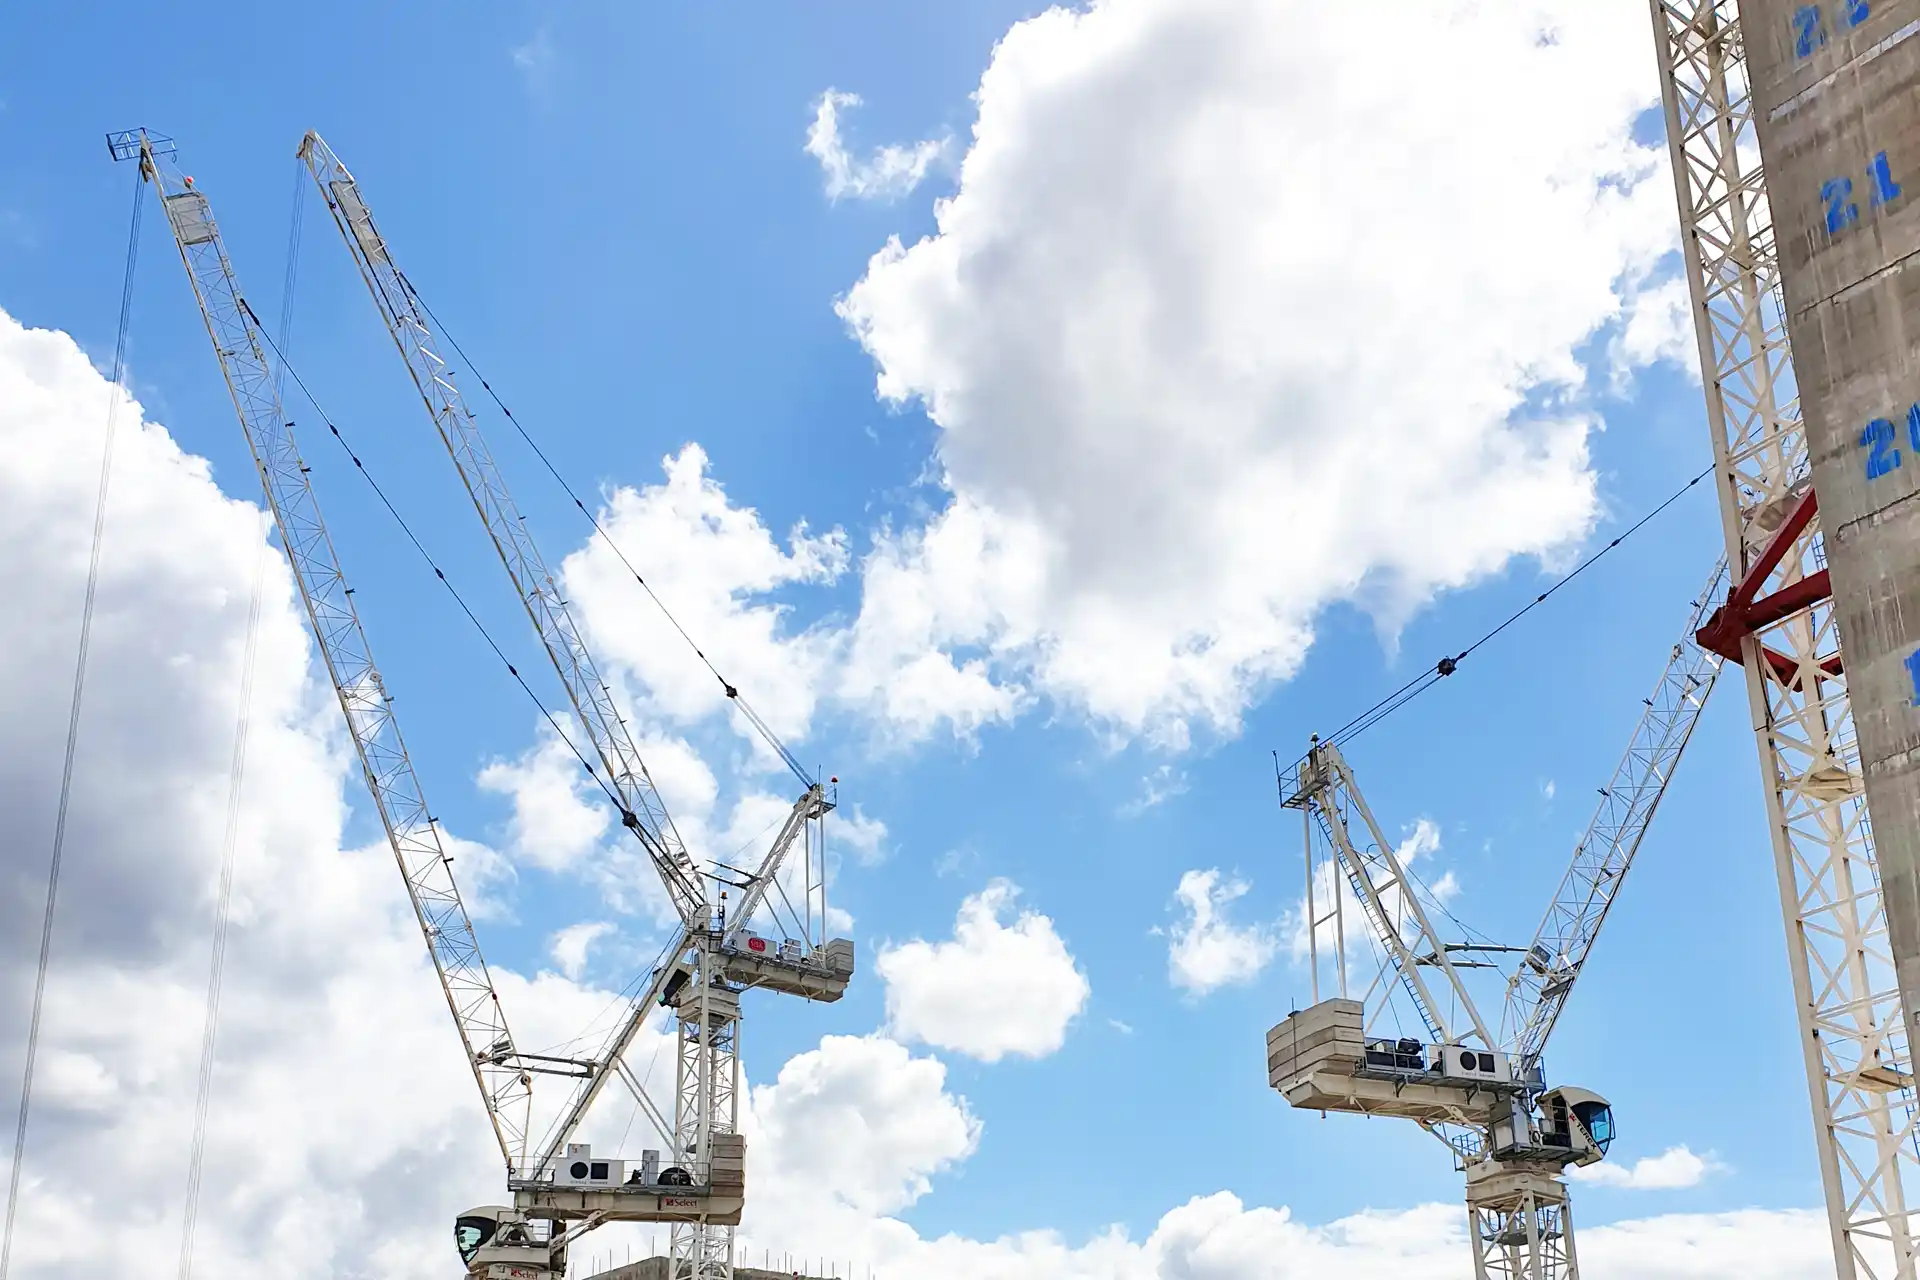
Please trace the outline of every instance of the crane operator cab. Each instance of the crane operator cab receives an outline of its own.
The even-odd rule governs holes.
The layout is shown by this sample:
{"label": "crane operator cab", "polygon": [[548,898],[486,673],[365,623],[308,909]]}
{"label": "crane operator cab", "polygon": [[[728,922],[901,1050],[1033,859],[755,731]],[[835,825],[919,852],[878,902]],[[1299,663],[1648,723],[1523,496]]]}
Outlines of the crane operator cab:
{"label": "crane operator cab", "polygon": [[566,1271],[565,1245],[535,1239],[531,1224],[515,1209],[505,1206],[481,1206],[462,1213],[455,1223],[455,1242],[472,1280],[560,1280]]}
{"label": "crane operator cab", "polygon": [[1603,1158],[1615,1135],[1611,1107],[1603,1097],[1591,1091],[1569,1086],[1549,1090],[1539,1097],[1541,1145],[1566,1149],[1573,1153],[1570,1163],[1581,1167],[1595,1163]]}

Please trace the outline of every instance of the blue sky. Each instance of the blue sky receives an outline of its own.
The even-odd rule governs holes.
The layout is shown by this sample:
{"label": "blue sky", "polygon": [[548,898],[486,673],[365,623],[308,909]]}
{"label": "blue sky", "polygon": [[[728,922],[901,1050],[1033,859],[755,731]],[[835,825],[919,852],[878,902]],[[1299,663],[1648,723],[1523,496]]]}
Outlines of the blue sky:
{"label": "blue sky", "polygon": [[[132,174],[100,145],[104,131],[142,124],[171,135],[216,208],[243,283],[277,308],[294,192],[306,205],[292,346],[299,369],[514,655],[534,667],[532,638],[293,151],[305,129],[319,129],[357,175],[410,276],[567,477],[602,496],[661,483],[660,459],[696,441],[727,498],[773,532],[845,530],[850,566],[830,582],[790,582],[740,598],[786,606],[782,635],[851,628],[872,609],[864,563],[887,539],[930,528],[971,483],[983,503],[1024,492],[1046,523],[1048,467],[1087,490],[1070,457],[1131,427],[1093,420],[1026,454],[989,428],[876,396],[875,372],[923,359],[836,312],[892,235],[908,246],[939,233],[934,201],[957,194],[980,101],[1006,102],[1018,77],[981,89],[998,41],[1035,6],[856,0],[831,6],[360,5],[298,15],[268,7],[192,17],[121,5],[13,14],[0,49],[0,309],[28,327],[65,330],[102,366],[109,358]],[[1582,416],[1593,520],[1527,511],[1546,533],[1512,541],[1440,524],[1417,538],[1485,542],[1470,581],[1323,590],[1300,665],[1236,685],[1223,718],[1188,711],[1183,742],[1152,711],[1130,723],[1108,687],[960,636],[950,651],[989,660],[1026,709],[975,726],[921,725],[824,693],[798,735],[798,754],[842,778],[842,800],[886,826],[879,860],[846,859],[833,896],[855,919],[863,973],[844,1003],[819,1009],[759,1000],[747,1021],[750,1074],[761,1084],[828,1035],[867,1036],[887,1022],[876,952],[914,939],[947,940],[963,901],[1004,877],[1063,940],[1092,993],[1055,1052],[990,1061],[924,1045],[982,1126],[978,1147],[896,1214],[927,1239],[1053,1229],[1077,1243],[1117,1222],[1140,1239],[1175,1205],[1222,1189],[1311,1223],[1459,1198],[1439,1146],[1408,1127],[1294,1113],[1265,1086],[1264,1030],[1309,996],[1285,950],[1249,981],[1194,995],[1169,982],[1168,941],[1181,874],[1213,867],[1251,887],[1228,907],[1236,924],[1279,929],[1301,883],[1296,829],[1275,807],[1272,763],[1489,627],[1707,463],[1698,383],[1681,360],[1617,355],[1635,297],[1672,278],[1673,260],[1627,236],[1581,267],[1536,253],[1528,271],[1596,275],[1628,308],[1573,323],[1574,378],[1525,373],[1493,423]],[[1555,1077],[1598,1088],[1615,1102],[1624,1164],[1683,1145],[1719,1166],[1691,1187],[1579,1190],[1582,1224],[1819,1203],[1759,783],[1737,677],[1723,681],[1547,1061]],[[1461,917],[1509,942],[1528,936],[1719,546],[1718,520],[1704,486],[1427,695],[1358,741],[1348,755],[1389,833],[1435,822]],[[609,909],[586,874],[545,870],[512,849],[510,800],[475,783],[485,765],[518,760],[536,741],[532,712],[296,402],[317,485],[428,792],[448,826],[515,863],[502,914],[481,924],[490,960],[524,974],[551,965],[550,936],[580,920],[618,923],[584,974],[617,987],[656,926]],[[239,434],[169,246],[149,208],[133,310],[130,387],[144,408],[236,498],[256,498]],[[806,133],[828,88],[861,95],[839,122],[856,163],[881,145],[947,139],[945,155],[910,192],[830,200]],[[1279,580],[1311,577],[1322,527],[1351,543],[1399,505],[1389,484],[1372,510],[1363,485],[1244,556]],[[1652,102],[1652,53],[1628,32],[1594,56],[1593,107],[1568,106],[1595,133],[1651,134],[1612,98]],[[580,551],[589,531],[496,418],[486,424],[550,561]],[[724,798],[754,781],[725,722],[708,716],[674,726],[719,774]],[[1011,219],[1045,210],[1045,183],[1007,197],[1008,177],[980,165]],[[1017,171],[1075,181],[1104,153],[1066,143],[1074,160]],[[1257,408],[1257,422],[1315,413],[1310,386]],[[1068,128],[1042,104],[996,118],[996,129]],[[347,848],[376,838],[355,781]],[[1188,528],[1218,514],[1204,495],[1169,518]],[[1185,202],[1232,204],[1237,189],[1194,186]],[[1195,407],[1195,439],[1236,408]],[[1331,246],[1328,270],[1378,268]],[[990,388],[952,414],[995,412]],[[1644,206],[1673,217],[1662,177]],[[1193,72],[1169,44],[1166,77]],[[1244,167],[1276,163],[1255,140]],[[1288,181],[1339,183],[1309,166]],[[1337,404],[1315,430],[1343,431]],[[1303,341],[1282,317],[1273,341]]]}

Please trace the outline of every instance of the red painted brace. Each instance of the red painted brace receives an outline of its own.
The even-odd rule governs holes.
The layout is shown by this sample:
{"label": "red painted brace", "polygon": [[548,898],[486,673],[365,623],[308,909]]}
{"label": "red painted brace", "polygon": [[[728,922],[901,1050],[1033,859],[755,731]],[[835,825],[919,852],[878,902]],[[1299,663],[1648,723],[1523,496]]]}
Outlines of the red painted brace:
{"label": "red painted brace", "polygon": [[[1696,642],[1706,649],[1735,662],[1743,661],[1742,639],[1751,634],[1822,601],[1832,595],[1829,575],[1825,568],[1766,597],[1759,597],[1759,591],[1810,523],[1818,508],[1815,490],[1809,485],[1726,601],[1696,634]],[[1786,656],[1762,645],[1759,651],[1779,680],[1790,685],[1797,679],[1796,664]],[[1843,670],[1839,653],[1819,664],[1824,673],[1837,676]]]}

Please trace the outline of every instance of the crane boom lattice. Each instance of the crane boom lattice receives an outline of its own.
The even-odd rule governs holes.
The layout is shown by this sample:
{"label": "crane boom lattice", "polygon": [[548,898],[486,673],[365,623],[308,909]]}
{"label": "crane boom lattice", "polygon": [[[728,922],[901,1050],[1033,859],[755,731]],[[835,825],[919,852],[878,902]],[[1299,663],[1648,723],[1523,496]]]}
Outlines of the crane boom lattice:
{"label": "crane boom lattice", "polygon": [[267,501],[379,815],[509,1170],[525,1161],[531,1080],[518,1057],[438,829],[403,742],[384,683],[377,668],[279,395],[256,318],[244,299],[206,196],[174,168],[172,143],[142,129],[109,136],[116,159],[135,159],[158,193],[261,480]]}
{"label": "crane boom lattice", "polygon": [[1695,728],[1720,670],[1721,658],[1698,644],[1695,638],[1715,605],[1726,597],[1727,565],[1722,559],[1695,600],[1686,627],[1649,699],[1615,774],[1601,790],[1599,803],[1541,924],[1508,985],[1503,1024],[1505,1045],[1522,1071],[1538,1062]]}
{"label": "crane boom lattice", "polygon": [[317,134],[307,134],[299,151],[336,221],[480,517],[553,664],[602,767],[604,780],[620,798],[623,822],[642,842],[683,924],[691,928],[704,924],[708,910],[698,870],[675,827],[554,578],[537,548],[429,326],[425,311],[390,255],[354,179]]}

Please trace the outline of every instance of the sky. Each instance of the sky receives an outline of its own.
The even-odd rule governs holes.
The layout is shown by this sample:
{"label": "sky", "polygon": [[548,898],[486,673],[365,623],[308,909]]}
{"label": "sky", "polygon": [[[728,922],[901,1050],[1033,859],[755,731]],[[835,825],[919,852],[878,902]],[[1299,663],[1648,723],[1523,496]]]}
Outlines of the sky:
{"label": "sky", "polygon": [[[10,11],[0,49],[0,850],[0,1082],[19,1080],[103,443],[115,422],[107,516],[13,1274],[126,1274],[178,1255],[237,726],[247,726],[195,1266],[311,1277],[451,1275],[450,1218],[499,1196],[497,1156],[314,651],[213,356],[155,208],[138,236],[123,394],[108,382],[136,179],[101,137],[137,125],[170,135],[217,214],[239,277],[319,404],[288,398],[341,560],[522,1044],[578,1038],[666,940],[661,895],[529,702],[320,425],[334,422],[549,709],[563,697],[293,149],[316,128],[355,173],[404,269],[484,376],[691,635],[809,766],[839,778],[830,898],[860,957],[848,997],[827,1007],[750,996],[744,1022],[751,1188],[740,1258],[831,1259],[842,1275],[1190,1280],[1471,1273],[1458,1180],[1442,1147],[1409,1125],[1293,1112],[1265,1083],[1265,1030],[1313,997],[1296,945],[1303,873],[1296,820],[1277,809],[1273,768],[1444,654],[1459,651],[1708,464],[1645,16],[1575,0],[1407,5],[1356,41],[1349,9],[1290,0],[1109,0],[1083,5],[840,3],[366,5],[175,14],[133,5]],[[1816,1276],[1829,1266],[1753,743],[1731,678],[1708,711],[1546,1060],[1550,1074],[1611,1098],[1620,1139],[1575,1192],[1587,1265],[1619,1278]],[[1719,549],[1704,485],[1347,752],[1375,814],[1477,932],[1527,941]],[[682,830],[705,858],[762,844],[790,791],[692,653],[505,421],[480,417]],[[648,1232],[604,1230],[575,1251],[575,1275],[648,1248]],[[634,1059],[661,1065],[656,1026]]]}

